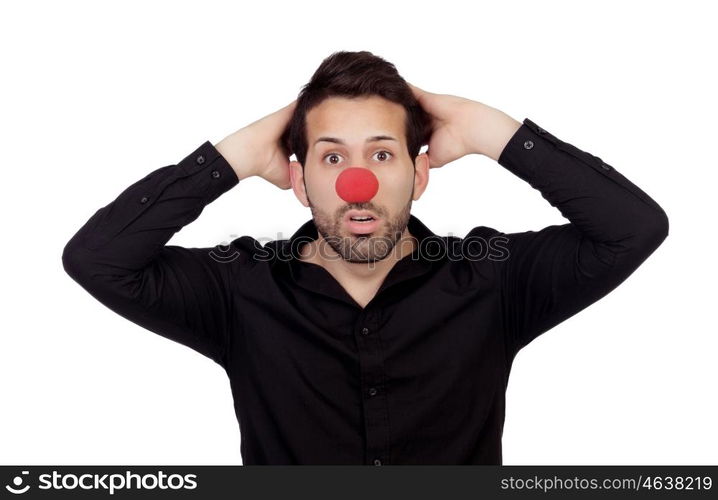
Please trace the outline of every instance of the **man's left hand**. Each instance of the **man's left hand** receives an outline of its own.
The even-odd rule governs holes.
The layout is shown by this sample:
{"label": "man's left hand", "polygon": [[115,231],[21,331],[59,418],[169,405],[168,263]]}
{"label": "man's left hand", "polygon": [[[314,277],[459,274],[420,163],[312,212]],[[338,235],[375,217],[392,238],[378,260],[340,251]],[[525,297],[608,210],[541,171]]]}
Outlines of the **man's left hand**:
{"label": "man's left hand", "polygon": [[480,102],[452,95],[427,92],[409,83],[409,85],[422,108],[431,115],[433,131],[428,146],[429,168],[437,168],[469,154],[482,154],[497,161],[505,145],[522,124],[503,112]]}

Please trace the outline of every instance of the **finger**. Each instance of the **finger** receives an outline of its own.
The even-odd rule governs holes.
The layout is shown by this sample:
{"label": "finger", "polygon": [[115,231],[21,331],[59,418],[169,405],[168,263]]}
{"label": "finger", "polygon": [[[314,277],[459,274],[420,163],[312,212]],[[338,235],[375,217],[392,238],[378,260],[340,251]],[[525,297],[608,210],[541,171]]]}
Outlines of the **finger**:
{"label": "finger", "polygon": [[297,99],[288,104],[276,110],[266,117],[274,117],[278,120],[283,120],[287,121],[293,114],[296,107]]}
{"label": "finger", "polygon": [[408,82],[407,83],[411,89],[417,99],[417,100],[421,100],[421,98],[427,93],[424,90]]}
{"label": "finger", "polygon": [[440,112],[437,108],[433,93],[424,90],[412,84],[407,82],[412,89],[417,100],[422,108],[431,115],[433,122],[433,127],[435,128],[443,121],[440,117]]}
{"label": "finger", "polygon": [[417,86],[409,82],[407,82],[407,83],[413,91],[421,93],[427,92]]}
{"label": "finger", "polygon": [[428,150],[424,153],[427,155],[429,166],[430,169],[435,167],[435,164],[433,159],[431,155],[429,150],[427,149]]}
{"label": "finger", "polygon": [[276,112],[287,119],[289,119],[286,117],[291,117],[294,112],[294,111],[296,107],[297,101],[295,98],[295,100],[285,106]]}
{"label": "finger", "polygon": [[429,168],[438,168],[443,166],[443,163],[440,162],[435,159],[437,158],[432,157],[429,150],[428,149],[426,153],[429,159]]}
{"label": "finger", "polygon": [[294,113],[296,107],[297,101],[295,98],[295,100],[271,114],[267,118],[271,117],[272,128],[276,133],[280,134],[283,132],[290,121]]}

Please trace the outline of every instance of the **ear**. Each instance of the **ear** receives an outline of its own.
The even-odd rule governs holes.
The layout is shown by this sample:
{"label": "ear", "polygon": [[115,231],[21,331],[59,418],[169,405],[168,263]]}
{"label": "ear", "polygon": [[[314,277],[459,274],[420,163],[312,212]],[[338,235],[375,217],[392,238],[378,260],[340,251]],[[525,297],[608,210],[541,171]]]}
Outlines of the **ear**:
{"label": "ear", "polygon": [[304,182],[304,172],[301,163],[294,161],[290,161],[289,166],[291,185],[295,195],[298,199],[305,207],[309,207],[309,205]]}
{"label": "ear", "polygon": [[415,201],[419,199],[427,187],[429,179],[429,159],[427,153],[421,153],[416,157],[415,164],[414,189],[413,200]]}

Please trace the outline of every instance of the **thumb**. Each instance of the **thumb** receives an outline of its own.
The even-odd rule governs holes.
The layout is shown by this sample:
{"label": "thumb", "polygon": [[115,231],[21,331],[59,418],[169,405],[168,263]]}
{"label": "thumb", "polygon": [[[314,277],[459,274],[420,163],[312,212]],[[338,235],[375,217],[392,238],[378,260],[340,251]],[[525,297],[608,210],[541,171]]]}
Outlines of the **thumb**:
{"label": "thumb", "polygon": [[436,161],[435,160],[431,153],[431,149],[426,149],[428,150],[424,153],[427,155],[429,163],[429,168],[435,168],[440,166],[440,164]]}

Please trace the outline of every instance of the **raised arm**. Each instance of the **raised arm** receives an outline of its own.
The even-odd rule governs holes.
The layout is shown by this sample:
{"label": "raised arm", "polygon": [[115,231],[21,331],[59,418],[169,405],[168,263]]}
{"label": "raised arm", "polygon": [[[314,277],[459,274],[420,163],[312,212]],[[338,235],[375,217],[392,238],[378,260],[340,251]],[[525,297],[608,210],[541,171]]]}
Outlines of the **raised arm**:
{"label": "raised arm", "polygon": [[560,140],[530,120],[526,118],[499,156],[499,163],[538,190],[544,198],[570,221],[566,224],[548,226],[540,230],[505,234],[508,257],[500,263],[505,321],[509,348],[512,355],[539,335],[603,297],[625,280],[668,236],[668,219],[663,209],[649,196],[602,159]]}
{"label": "raised arm", "polygon": [[668,236],[668,219],[663,209],[649,196],[602,159],[561,140],[526,118],[522,124],[501,111],[481,103],[457,96],[431,93],[410,85],[420,104],[433,118],[433,129],[427,153],[432,167],[440,167],[467,154],[482,154],[495,160],[534,188],[570,222],[565,224],[548,226],[540,230],[506,234],[484,226],[476,226],[466,237],[499,238],[491,244],[502,245],[507,251],[497,263],[507,349],[509,358],[542,333],[606,295],[628,277]]}
{"label": "raised arm", "polygon": [[96,211],[68,242],[63,250],[62,261],[65,271],[90,294],[110,309],[142,327],[187,346],[212,359],[226,369],[232,336],[232,290],[241,278],[237,270],[252,252],[255,240],[248,236],[236,240],[227,252],[214,247],[188,248],[166,244],[175,232],[198,218],[205,206],[249,176],[257,175],[284,189],[289,188],[288,156],[283,153],[280,138],[293,108],[293,103],[229,135],[215,146],[207,141],[179,162],[156,169],[124,190],[114,201]]}
{"label": "raised arm", "polygon": [[127,188],[113,201],[96,212],[66,244],[62,256],[64,270],[90,294],[110,309],[142,327],[190,347],[222,364],[227,353],[230,336],[232,264],[213,259],[212,248],[186,248],[166,244],[173,234],[196,219],[207,205],[239,182],[236,173],[208,140],[178,163],[159,168]]}

